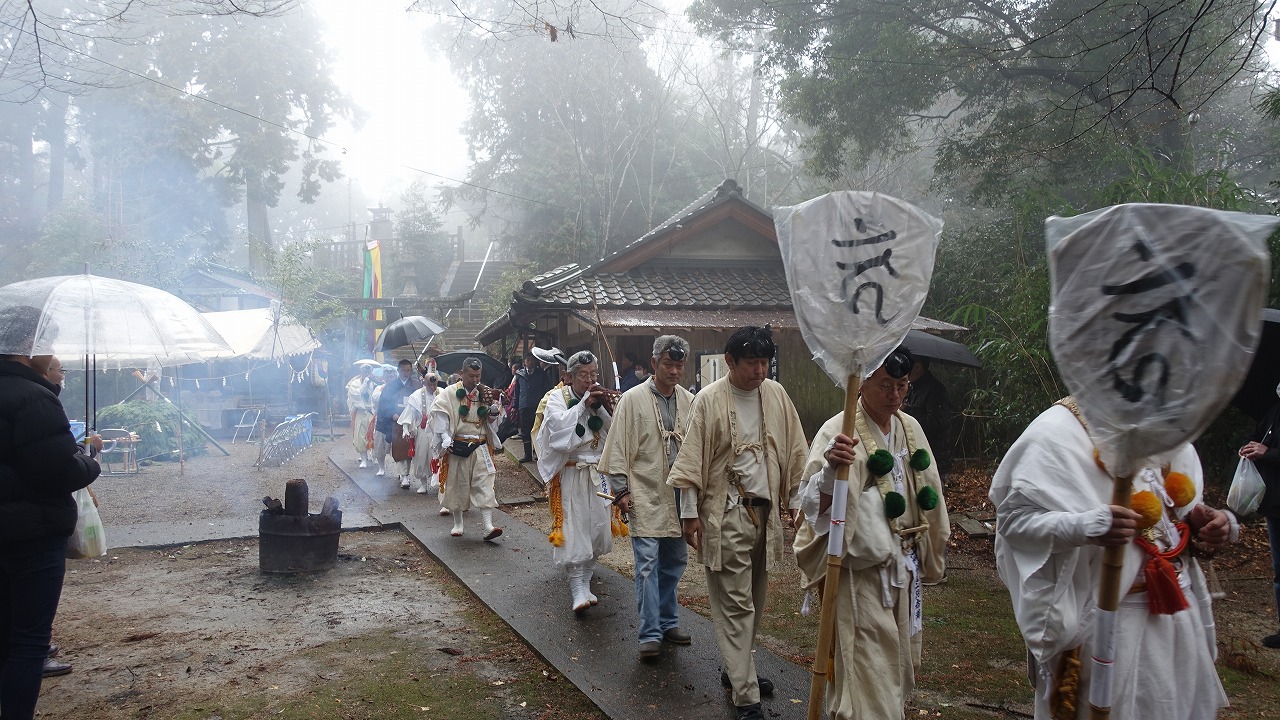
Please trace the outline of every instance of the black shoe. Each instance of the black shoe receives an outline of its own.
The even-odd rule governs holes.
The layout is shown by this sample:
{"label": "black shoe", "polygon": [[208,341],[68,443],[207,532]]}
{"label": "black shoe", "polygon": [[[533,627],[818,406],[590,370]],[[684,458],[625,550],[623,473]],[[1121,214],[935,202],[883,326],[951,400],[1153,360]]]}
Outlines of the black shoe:
{"label": "black shoe", "polygon": [[73,669],[71,664],[59,661],[52,658],[46,658],[43,667],[43,677],[51,677],[69,674]]}
{"label": "black shoe", "polygon": [[[774,692],[774,683],[769,679],[757,675],[757,679],[759,691],[762,696],[772,696]],[[720,678],[722,686],[727,689],[732,689],[732,684],[726,672],[722,671]]]}
{"label": "black shoe", "polygon": [[692,638],[691,634],[679,627],[674,627],[663,632],[663,640],[670,643],[680,645],[691,645]]}
{"label": "black shoe", "polygon": [[60,651],[60,646],[57,644],[50,644],[47,654],[47,657],[52,658],[57,656]]}
{"label": "black shoe", "polygon": [[755,704],[743,706],[736,706],[737,712],[737,720],[764,720],[764,716],[762,712],[760,702]]}
{"label": "black shoe", "polygon": [[519,463],[523,464],[528,463],[534,462],[536,460],[532,457],[524,457],[519,460]]}
{"label": "black shoe", "polygon": [[1280,649],[1280,633],[1265,636],[1261,641],[1262,645],[1268,648],[1275,649]]}

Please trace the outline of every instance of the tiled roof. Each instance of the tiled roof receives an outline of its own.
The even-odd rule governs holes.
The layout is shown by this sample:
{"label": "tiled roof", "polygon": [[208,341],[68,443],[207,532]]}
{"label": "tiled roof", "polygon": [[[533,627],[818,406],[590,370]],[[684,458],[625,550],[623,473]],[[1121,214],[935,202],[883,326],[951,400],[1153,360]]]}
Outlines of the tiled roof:
{"label": "tiled roof", "polygon": [[769,211],[750,201],[742,192],[742,187],[736,180],[729,178],[686,206],[653,229],[628,243],[624,247],[592,264],[592,268],[607,263],[614,258],[630,251],[638,245],[643,245],[651,239],[665,232],[670,227],[679,225],[691,216],[709,209],[714,206],[734,198],[765,215],[770,215]]}
{"label": "tiled roof", "polygon": [[[776,329],[798,329],[798,321],[790,306],[785,308],[769,309],[740,309],[714,310],[692,309],[601,309],[601,325],[610,328],[651,328],[655,329],[674,328],[735,328],[749,325],[762,326],[767,324]],[[912,329],[936,334],[943,331],[958,332],[968,328],[921,316],[912,321]]]}
{"label": "tiled roof", "polygon": [[601,310],[601,323],[605,328],[668,329],[736,328],[750,325],[759,326],[769,325],[775,329],[794,329],[798,327],[796,316],[789,307],[773,309],[725,309],[721,310],[691,309],[658,310],[650,309],[621,309]]}
{"label": "tiled roof", "polygon": [[532,306],[591,307],[594,299],[600,307],[623,308],[790,308],[790,298],[782,268],[743,267],[739,268],[672,268],[660,270],[639,270],[627,273],[607,273],[580,277],[548,287],[537,285],[533,279],[520,291],[520,300]]}

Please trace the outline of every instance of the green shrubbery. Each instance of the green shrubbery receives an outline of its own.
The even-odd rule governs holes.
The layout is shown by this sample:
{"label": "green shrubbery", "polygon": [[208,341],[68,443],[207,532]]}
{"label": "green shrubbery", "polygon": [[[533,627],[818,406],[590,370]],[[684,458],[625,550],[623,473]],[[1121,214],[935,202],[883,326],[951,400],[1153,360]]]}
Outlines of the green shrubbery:
{"label": "green shrubbery", "polygon": [[[97,416],[98,428],[120,428],[129,430],[137,434],[140,440],[137,452],[139,459],[176,460],[179,447],[178,438],[178,411],[172,404],[165,402],[131,401],[99,409]],[[204,437],[187,422],[183,428],[183,446],[187,457],[203,454],[206,450]]]}

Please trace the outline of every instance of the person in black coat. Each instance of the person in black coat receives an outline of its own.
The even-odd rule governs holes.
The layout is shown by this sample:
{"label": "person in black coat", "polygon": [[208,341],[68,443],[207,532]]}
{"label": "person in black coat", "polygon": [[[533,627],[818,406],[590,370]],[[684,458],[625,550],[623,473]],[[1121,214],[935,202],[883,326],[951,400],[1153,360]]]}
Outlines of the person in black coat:
{"label": "person in black coat", "polygon": [[[1275,597],[1278,615],[1280,615],[1280,440],[1277,436],[1280,431],[1280,400],[1270,407],[1258,424],[1250,441],[1240,448],[1239,455],[1253,461],[1264,482],[1266,490],[1257,512],[1265,518],[1270,543]],[[1262,638],[1262,644],[1269,648],[1280,649],[1280,631]],[[1276,394],[1280,397],[1280,385]]]}
{"label": "person in black coat", "polygon": [[524,452],[520,462],[526,463],[535,462],[532,438],[532,430],[537,410],[544,396],[557,384],[559,377],[558,366],[547,362],[543,357],[562,355],[558,349],[553,348],[549,351],[539,351],[545,353],[541,358],[533,353],[526,354],[516,401],[520,417],[520,431]]}
{"label": "person in black coat", "polygon": [[26,720],[34,716],[55,615],[63,583],[67,542],[76,525],[77,509],[71,493],[92,484],[101,471],[96,459],[80,453],[54,386],[45,378],[51,355],[30,356],[42,315],[36,308],[19,306],[0,310],[0,354],[0,711],[5,719]]}
{"label": "person in black coat", "polygon": [[935,457],[939,474],[945,484],[951,466],[953,442],[951,428],[954,412],[945,387],[930,371],[928,359],[917,357],[909,378],[911,387],[901,409],[918,421],[923,429]]}

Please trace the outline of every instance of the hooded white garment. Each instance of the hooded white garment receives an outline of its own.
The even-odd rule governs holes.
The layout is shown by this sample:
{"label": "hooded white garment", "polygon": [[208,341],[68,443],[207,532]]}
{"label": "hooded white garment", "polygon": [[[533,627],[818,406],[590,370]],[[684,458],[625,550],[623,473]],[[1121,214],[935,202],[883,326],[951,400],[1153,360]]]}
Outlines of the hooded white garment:
{"label": "hooded white garment", "polygon": [[[1035,718],[1049,720],[1048,690],[1064,653],[1080,647],[1081,673],[1077,718],[1087,718],[1091,654],[1103,549],[1088,540],[1109,528],[1112,479],[1094,460],[1094,444],[1071,410],[1057,404],[1036,418],[1009,450],[995,474],[989,496],[997,510],[996,562],[999,575],[1010,592],[1014,613],[1029,651],[1037,665]],[[1134,543],[1127,545],[1120,585],[1123,594],[1116,618],[1112,718],[1202,720],[1215,717],[1219,708],[1229,704],[1214,666],[1216,651],[1214,622],[1206,579],[1193,555],[1184,552],[1179,580],[1190,608],[1169,616],[1149,613],[1146,593],[1132,591],[1148,556]],[[1202,499],[1203,478],[1198,456],[1189,443],[1176,449],[1168,462],[1171,470],[1184,473],[1196,484],[1196,499],[1176,511],[1181,518]],[[1161,482],[1161,461],[1146,461],[1134,475],[1135,492]]]}

